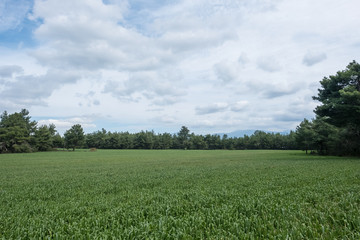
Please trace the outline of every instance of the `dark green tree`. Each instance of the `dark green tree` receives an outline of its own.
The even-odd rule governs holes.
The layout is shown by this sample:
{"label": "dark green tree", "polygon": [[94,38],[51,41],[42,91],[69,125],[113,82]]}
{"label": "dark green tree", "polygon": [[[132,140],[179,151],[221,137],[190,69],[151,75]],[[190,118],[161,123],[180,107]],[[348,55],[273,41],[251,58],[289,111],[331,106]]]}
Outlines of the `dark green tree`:
{"label": "dark green tree", "polygon": [[232,141],[234,141],[234,146],[236,150],[242,150],[246,149],[246,145],[245,141],[246,143],[245,137],[249,138],[248,137],[246,134],[244,137],[236,138]]}
{"label": "dark green tree", "polygon": [[105,143],[107,136],[107,132],[103,127],[101,131],[97,131],[86,135],[86,145],[91,148],[106,148]]}
{"label": "dark green tree", "polygon": [[213,135],[207,134],[206,136],[205,134],[204,140],[206,143],[207,149],[212,150],[216,149],[220,149],[222,148],[221,139],[220,135]]}
{"label": "dark green tree", "polygon": [[345,70],[337,72],[337,74],[329,77],[324,77],[322,81],[320,81],[321,87],[318,91],[318,95],[313,97],[313,99],[320,101],[321,105],[314,110],[318,118],[320,118],[324,121],[336,127],[340,128],[339,131],[343,137],[346,137],[343,142],[347,141],[347,154],[360,155],[360,64],[354,61],[347,66]]}
{"label": "dark green tree", "polygon": [[159,134],[157,138],[157,148],[162,149],[170,149],[172,146],[173,142],[172,135],[169,133],[162,133],[164,134]]}
{"label": "dark green tree", "polygon": [[177,138],[179,146],[179,148],[184,149],[188,149],[190,146],[190,140],[189,142],[190,133],[189,129],[185,126],[182,126],[178,134],[177,133]]}
{"label": "dark green tree", "polygon": [[84,144],[85,137],[83,129],[81,125],[79,124],[75,124],[77,125],[73,125],[70,129],[65,132],[64,136],[65,146],[68,148],[73,148],[73,151],[75,151],[75,148],[78,147],[82,146],[83,142]]}
{"label": "dark green tree", "polygon": [[154,141],[153,143],[154,134],[153,132],[145,131],[147,132],[142,131],[139,133],[135,134],[134,144],[134,148],[139,149],[152,149],[153,147]]}
{"label": "dark green tree", "polygon": [[313,121],[312,126],[314,133],[314,144],[317,148],[317,152],[322,155],[334,153],[336,153],[336,149],[337,149],[340,143],[340,141],[338,137],[338,128],[328,123],[323,119],[319,117]]}
{"label": "dark green tree", "polygon": [[201,135],[196,135],[193,133],[190,135],[191,149],[206,149],[207,147],[207,145],[205,141],[203,136]]}
{"label": "dark green tree", "polygon": [[53,147],[56,148],[63,148],[64,146],[64,139],[65,138],[61,137],[62,136],[58,133],[54,135],[53,140]]}
{"label": "dark green tree", "polygon": [[255,149],[269,149],[270,147],[269,135],[265,132],[264,131],[256,130],[250,138],[250,142],[252,146],[253,145]]}
{"label": "dark green tree", "polygon": [[39,127],[35,130],[34,138],[35,146],[39,151],[48,151],[52,149],[53,147],[53,142],[56,131],[55,129],[55,125],[52,124],[48,126],[47,125],[43,125]]}
{"label": "dark green tree", "polygon": [[321,117],[326,117],[326,121],[338,127],[342,127],[350,125],[360,128],[360,64],[354,61],[349,64],[345,70],[337,72],[335,76],[324,77],[322,81],[320,81],[321,87],[318,91],[318,96],[312,98],[319,101],[323,104],[315,108],[314,112]]}
{"label": "dark green tree", "polygon": [[306,151],[306,155],[308,152],[308,150],[313,150],[314,143],[315,137],[315,133],[313,130],[312,122],[306,119],[304,119],[296,129],[296,141],[301,149]]}
{"label": "dark green tree", "polygon": [[17,113],[9,114],[5,111],[0,117],[0,152],[30,152],[34,149],[29,145],[32,140],[33,135],[35,131],[37,122],[30,120],[29,111],[25,109],[23,109]]}
{"label": "dark green tree", "polygon": [[120,147],[120,136],[117,132],[111,133],[112,132],[107,132],[105,139],[104,145],[105,147],[103,148],[112,149],[119,149]]}
{"label": "dark green tree", "polygon": [[120,134],[120,148],[123,149],[132,149],[134,144],[134,135],[129,133],[130,132],[123,132],[118,134]]}
{"label": "dark green tree", "polygon": [[290,133],[286,135],[282,136],[284,141],[284,146],[285,148],[283,149],[293,150],[298,149],[296,139],[296,133],[294,131],[290,131]]}

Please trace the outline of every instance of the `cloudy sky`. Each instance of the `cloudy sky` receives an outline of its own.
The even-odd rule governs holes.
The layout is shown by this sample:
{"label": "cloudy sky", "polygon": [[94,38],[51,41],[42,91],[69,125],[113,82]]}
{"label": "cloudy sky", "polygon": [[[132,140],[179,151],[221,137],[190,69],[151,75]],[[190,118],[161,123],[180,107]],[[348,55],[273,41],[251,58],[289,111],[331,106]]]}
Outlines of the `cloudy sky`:
{"label": "cloudy sky", "polygon": [[248,129],[279,131],[294,129],[303,118],[313,118],[313,110],[318,103],[312,100],[323,77],[335,74],[339,70],[343,70],[351,60],[359,61],[360,51],[359,11],[360,1],[354,0],[139,0],[0,0],[0,111],[17,112],[24,108],[28,109],[32,118],[42,124],[54,123],[60,133],[79,122],[88,133],[103,128],[112,131],[131,131],[150,130],[175,133],[184,125],[197,134],[225,132]]}

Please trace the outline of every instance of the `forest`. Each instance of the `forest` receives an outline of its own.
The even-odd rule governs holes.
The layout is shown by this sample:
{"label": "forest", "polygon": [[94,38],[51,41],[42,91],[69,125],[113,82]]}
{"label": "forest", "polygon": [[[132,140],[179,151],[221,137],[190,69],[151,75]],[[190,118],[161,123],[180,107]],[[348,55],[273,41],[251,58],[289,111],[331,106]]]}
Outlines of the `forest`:
{"label": "forest", "polygon": [[327,155],[360,155],[360,64],[355,61],[349,63],[346,69],[328,77],[324,77],[320,82],[321,87],[318,91],[318,95],[312,98],[322,103],[313,110],[317,117],[311,120],[305,119],[297,126],[296,130],[284,135],[277,133],[269,133],[259,130],[250,136],[229,138],[226,134],[222,136],[214,134],[199,135],[192,133],[186,126],[182,126],[178,133],[156,133],[152,131],[142,131],[138,133],[120,132],[111,132],[104,129],[91,133],[85,134],[81,125],[77,124],[68,129],[63,136],[57,133],[55,125],[46,125],[38,126],[37,121],[32,121],[28,110],[24,109],[11,115],[5,110],[0,117],[0,153],[15,153],[24,152],[47,151],[57,148],[62,148],[75,150],[75,148],[112,149],[223,149],[233,150],[254,149],[300,149],[312,153]]}

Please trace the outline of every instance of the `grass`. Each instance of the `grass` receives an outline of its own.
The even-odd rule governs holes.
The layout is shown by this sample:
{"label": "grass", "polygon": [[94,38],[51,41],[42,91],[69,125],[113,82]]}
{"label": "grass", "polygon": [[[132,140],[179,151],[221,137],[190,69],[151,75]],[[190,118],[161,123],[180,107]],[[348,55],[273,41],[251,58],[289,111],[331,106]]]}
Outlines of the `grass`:
{"label": "grass", "polygon": [[306,155],[299,151],[242,151],[110,150],[99,150],[95,152],[84,151],[66,152],[47,152],[28,154],[12,154],[0,155],[0,239],[39,238],[70,239],[235,239],[335,239],[360,239],[360,158],[323,157]]}

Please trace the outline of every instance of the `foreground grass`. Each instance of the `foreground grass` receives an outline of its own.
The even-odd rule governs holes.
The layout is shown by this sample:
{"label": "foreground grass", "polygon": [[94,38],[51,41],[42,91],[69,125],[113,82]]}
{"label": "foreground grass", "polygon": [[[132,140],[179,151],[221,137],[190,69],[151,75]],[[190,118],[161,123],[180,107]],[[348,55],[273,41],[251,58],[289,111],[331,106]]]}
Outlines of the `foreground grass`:
{"label": "foreground grass", "polygon": [[360,159],[331,157],[307,156],[303,152],[293,151],[160,151],[133,150],[119,151],[104,150],[95,152],[57,152],[26,154],[14,154],[0,155],[0,238],[6,239],[23,238],[66,238],[81,239],[105,238],[140,239],[144,238],[157,239],[247,239],[272,238],[310,239],[317,238],[328,239],[337,238],[360,239]]}

